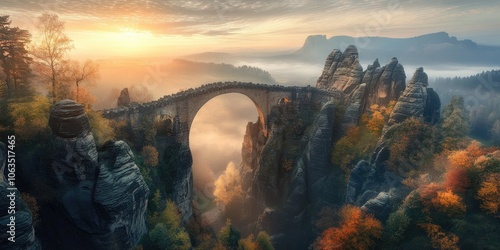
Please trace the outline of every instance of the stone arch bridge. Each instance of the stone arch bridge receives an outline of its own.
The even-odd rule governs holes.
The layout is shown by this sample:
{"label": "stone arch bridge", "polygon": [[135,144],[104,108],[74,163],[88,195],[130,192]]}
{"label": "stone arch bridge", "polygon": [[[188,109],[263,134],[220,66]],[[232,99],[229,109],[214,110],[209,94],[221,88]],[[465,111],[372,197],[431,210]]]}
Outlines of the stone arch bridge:
{"label": "stone arch bridge", "polygon": [[272,108],[285,98],[292,101],[311,101],[323,104],[332,100],[342,100],[343,94],[339,91],[325,91],[309,86],[305,87],[272,85],[237,82],[222,82],[203,85],[197,88],[183,91],[163,97],[158,100],[141,104],[104,110],[102,112],[103,117],[118,121],[125,121],[135,131],[140,130],[144,120],[149,119],[161,120],[170,119],[173,123],[173,134],[175,138],[188,153],[184,157],[181,166],[177,166],[176,176],[174,182],[174,190],[173,199],[182,213],[184,222],[188,220],[192,214],[191,200],[193,187],[192,174],[192,160],[189,149],[189,132],[194,119],[197,113],[209,100],[220,95],[231,93],[240,93],[252,100],[258,112],[262,131],[267,138],[268,127],[267,120]]}
{"label": "stone arch bridge", "polygon": [[149,118],[154,117],[161,120],[167,117],[173,118],[175,126],[176,133],[180,142],[184,143],[188,143],[190,129],[197,112],[211,99],[220,95],[231,93],[238,93],[247,96],[255,105],[259,115],[260,123],[263,125],[262,130],[267,134],[267,117],[271,111],[272,107],[277,104],[284,98],[291,100],[309,100],[324,103],[328,101],[341,98],[342,92],[323,91],[311,86],[303,87],[259,84],[238,82],[215,83],[206,84],[194,89],[185,90],[172,95],[168,95],[163,97],[158,100],[141,104],[103,110],[102,113],[103,117],[119,121],[127,121],[133,129],[139,129],[142,121]]}

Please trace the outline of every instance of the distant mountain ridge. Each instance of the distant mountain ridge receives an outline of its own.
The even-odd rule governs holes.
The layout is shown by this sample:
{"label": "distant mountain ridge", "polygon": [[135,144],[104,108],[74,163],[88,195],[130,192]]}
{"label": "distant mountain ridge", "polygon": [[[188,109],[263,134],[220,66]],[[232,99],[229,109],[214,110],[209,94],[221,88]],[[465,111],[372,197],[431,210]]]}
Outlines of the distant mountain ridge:
{"label": "distant mountain ridge", "polygon": [[406,64],[440,64],[444,63],[474,65],[500,65],[500,46],[491,46],[478,44],[469,39],[459,40],[445,32],[439,32],[408,38],[366,37],[335,36],[328,38],[324,35],[312,35],[306,38],[303,46],[292,55],[298,59],[317,63],[321,63],[330,52],[334,49],[338,49],[342,51],[349,45],[355,45],[358,49],[361,56],[361,61],[372,61],[377,58],[383,61],[387,61],[394,56]]}

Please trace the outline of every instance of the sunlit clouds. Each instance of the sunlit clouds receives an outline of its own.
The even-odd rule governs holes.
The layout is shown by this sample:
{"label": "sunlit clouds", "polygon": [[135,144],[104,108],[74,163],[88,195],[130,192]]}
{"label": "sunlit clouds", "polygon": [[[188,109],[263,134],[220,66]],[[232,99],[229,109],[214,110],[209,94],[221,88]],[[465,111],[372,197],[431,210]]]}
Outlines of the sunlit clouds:
{"label": "sunlit clouds", "polygon": [[[4,14],[10,14],[15,24],[31,29],[36,16],[43,12],[55,12],[66,22],[68,33],[73,34],[74,40],[83,41],[76,44],[85,52],[104,57],[109,56],[138,55],[149,56],[155,54],[158,48],[174,48],[164,53],[180,54],[200,52],[204,50],[217,50],[221,51],[239,48],[290,48],[300,46],[306,36],[312,34],[363,36],[377,36],[406,37],[441,31],[446,31],[461,39],[470,38],[480,43],[493,44],[500,40],[500,32],[491,32],[500,28],[500,21],[496,16],[500,9],[498,1],[487,1],[401,0],[312,1],[302,0],[254,1],[244,0],[200,0],[188,1],[130,0],[100,1],[66,0],[38,0],[32,1],[4,0],[1,4]],[[87,37],[98,36],[99,42]],[[134,32],[123,32],[124,28]]]}

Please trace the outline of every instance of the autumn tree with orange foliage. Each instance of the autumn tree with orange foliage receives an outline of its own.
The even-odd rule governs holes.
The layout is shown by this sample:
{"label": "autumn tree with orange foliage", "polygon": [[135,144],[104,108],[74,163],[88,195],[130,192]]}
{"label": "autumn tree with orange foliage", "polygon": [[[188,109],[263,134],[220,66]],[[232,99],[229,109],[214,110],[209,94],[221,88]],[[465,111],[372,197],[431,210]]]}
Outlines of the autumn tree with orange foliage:
{"label": "autumn tree with orange foliage", "polygon": [[444,180],[443,185],[445,189],[449,189],[453,191],[454,192],[461,193],[465,192],[468,187],[469,187],[471,182],[470,181],[469,177],[467,175],[467,170],[463,168],[452,168],[447,171],[444,176]]}
{"label": "autumn tree with orange foliage", "polygon": [[370,214],[367,214],[358,207],[350,205],[345,205],[340,212],[341,219],[339,227],[333,227],[324,231],[321,236],[316,242],[313,249],[329,250],[327,249],[370,249],[374,247],[377,241],[381,238],[382,232],[382,224]]}
{"label": "autumn tree with orange foliage", "polygon": [[421,187],[420,187],[419,191],[420,195],[419,197],[420,201],[424,206],[423,212],[429,212],[430,209],[432,205],[432,200],[436,198],[438,192],[443,190],[442,186],[434,182],[432,182],[428,184]]}
{"label": "autumn tree with orange foliage", "polygon": [[427,234],[430,239],[431,239],[432,247],[437,249],[446,250],[457,250],[461,249],[457,246],[459,239],[455,234],[450,233],[446,233],[442,231],[440,226],[430,223],[422,223],[418,225],[427,233]]}
{"label": "autumn tree with orange foliage", "polygon": [[488,213],[491,214],[497,214],[500,209],[500,173],[493,173],[484,181],[482,183],[477,195],[481,203],[480,207]]}

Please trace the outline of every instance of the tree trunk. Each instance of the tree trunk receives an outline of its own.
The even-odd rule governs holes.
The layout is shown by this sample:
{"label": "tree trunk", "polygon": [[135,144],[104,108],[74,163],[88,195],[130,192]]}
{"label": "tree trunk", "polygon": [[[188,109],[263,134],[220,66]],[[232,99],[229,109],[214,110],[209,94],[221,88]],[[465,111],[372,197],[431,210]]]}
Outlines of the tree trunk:
{"label": "tree trunk", "polygon": [[52,103],[55,104],[56,102],[56,83],[55,79],[52,79]]}
{"label": "tree trunk", "polygon": [[79,85],[77,81],[76,84],[76,102],[79,103]]}

